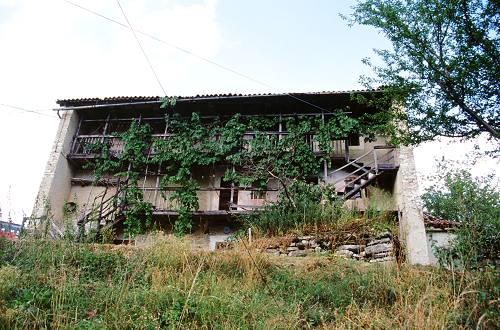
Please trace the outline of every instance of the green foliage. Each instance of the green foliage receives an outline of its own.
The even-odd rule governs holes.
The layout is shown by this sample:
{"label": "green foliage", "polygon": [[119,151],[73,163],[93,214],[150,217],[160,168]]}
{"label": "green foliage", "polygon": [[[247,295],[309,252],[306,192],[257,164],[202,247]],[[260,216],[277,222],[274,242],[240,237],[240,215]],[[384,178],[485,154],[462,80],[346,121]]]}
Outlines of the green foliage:
{"label": "green foliage", "polygon": [[[337,111],[325,122],[319,117],[287,117],[282,120],[287,133],[281,136],[268,134],[278,123],[278,118],[257,117],[243,118],[238,114],[222,120],[217,118],[207,122],[194,113],[187,119],[175,114],[166,117],[171,136],[167,139],[155,141],[156,154],[152,160],[163,167],[167,174],[161,179],[161,185],[164,190],[171,185],[181,186],[170,195],[170,199],[179,202],[179,216],[174,227],[177,234],[181,234],[191,229],[191,219],[189,212],[196,210],[198,206],[196,193],[197,185],[193,178],[196,169],[216,164],[228,164],[223,180],[234,183],[237,187],[255,185],[265,188],[270,179],[276,179],[284,192],[283,196],[291,202],[292,197],[288,187],[295,180],[303,181],[309,177],[317,176],[322,159],[317,157],[311,149],[310,143],[318,142],[321,151],[328,155],[333,151],[330,141],[347,136],[358,127],[355,119],[349,118],[343,111]],[[253,132],[249,139],[244,138],[246,132]]]}
{"label": "green foliage", "polygon": [[14,266],[3,266],[5,267],[0,266],[0,303],[2,303],[6,300],[10,298],[10,297],[15,291],[16,286],[19,284],[20,275],[20,271]]}
{"label": "green foliage", "polygon": [[[368,58],[363,61],[374,69],[375,78],[365,77],[361,78],[367,87],[383,86],[386,104],[392,104],[388,111],[384,112],[407,120],[409,132],[407,138],[409,142],[417,142],[432,139],[436,136],[453,136],[472,138],[483,132],[488,132],[492,137],[499,138],[500,78],[499,44],[498,33],[500,14],[498,1],[471,0],[444,1],[438,0],[363,0],[356,3],[353,7],[354,12],[349,19],[350,23],[371,26],[382,32],[392,44],[392,50],[374,50],[384,63],[384,66],[374,66]],[[401,113],[401,108],[405,108],[406,114]],[[384,104],[379,107],[384,111]]]}
{"label": "green foliage", "polygon": [[[163,196],[178,205],[177,209],[178,215],[174,226],[175,234],[181,235],[191,230],[192,224],[191,213],[199,208],[197,193],[199,186],[194,177],[198,169],[217,164],[222,164],[227,167],[223,180],[231,183],[238,187],[256,186],[265,189],[270,180],[276,180],[288,207],[305,210],[301,196],[295,187],[312,177],[317,177],[322,161],[329,161],[333,149],[332,140],[347,138],[351,133],[361,131],[372,137],[376,134],[384,135],[392,124],[387,122],[385,126],[379,121],[375,121],[373,126],[365,122],[361,128],[360,121],[367,118],[355,119],[340,110],[335,110],[325,120],[320,116],[290,116],[282,118],[285,133],[280,136],[275,132],[280,118],[266,117],[243,117],[237,114],[227,118],[211,118],[209,122],[193,112],[189,118],[183,117],[177,113],[165,115],[169,136],[165,139],[152,139],[150,127],[133,122],[128,131],[117,135],[124,141],[123,153],[111,156],[107,143],[99,143],[90,146],[97,157],[89,166],[94,169],[96,181],[109,174],[123,178],[127,183],[120,201],[126,206],[125,212],[127,229],[130,234],[137,234],[151,218],[153,206],[143,202],[142,192],[137,186],[139,177],[148,165],[158,166],[164,174],[160,182]],[[312,144],[319,144],[320,155],[315,154],[311,148]],[[176,102],[166,98],[166,106],[172,107]],[[150,150],[155,151],[150,157]],[[173,191],[167,196],[166,191]]]}
{"label": "green foliage", "polygon": [[160,102],[162,102],[160,106],[161,109],[165,109],[169,110],[174,109],[177,101],[177,98],[174,96],[170,97],[166,96],[160,98]]}
{"label": "green foliage", "polygon": [[[139,249],[130,247],[110,248],[102,245],[80,244],[62,241],[24,240],[13,242],[0,240],[0,328],[57,329],[264,329],[323,328],[405,328],[418,329],[451,328],[498,328],[498,312],[493,311],[498,298],[498,274],[489,269],[454,274],[440,269],[390,265],[378,266],[324,257],[271,259],[253,252],[250,259],[246,250],[220,253],[190,252],[188,245],[176,240],[160,241],[154,246]],[[256,267],[266,278],[265,284]]]}
{"label": "green foliage", "polygon": [[117,171],[120,167],[120,163],[116,159],[110,152],[110,147],[108,143],[102,142],[94,142],[96,143],[87,144],[85,147],[94,157],[92,161],[85,164],[84,168],[93,170],[94,174],[94,183],[96,183],[103,178],[104,175],[108,173],[113,173]]}
{"label": "green foliage", "polygon": [[106,175],[111,175],[120,178],[124,183],[121,188],[121,193],[114,202],[124,206],[123,214],[125,218],[124,223],[127,235],[133,236],[142,232],[151,222],[152,217],[153,205],[143,200],[143,192],[138,188],[139,177],[145,170],[146,166],[150,163],[149,156],[149,152],[152,142],[150,125],[142,125],[133,120],[129,129],[125,132],[113,135],[120,137],[123,142],[123,151],[119,154],[111,154],[109,143],[105,142],[101,142],[90,144],[86,146],[95,156],[92,161],[86,164],[87,168],[93,169],[94,175],[94,184],[96,184]]}
{"label": "green foliage", "polygon": [[427,189],[423,196],[423,201],[428,212],[447,220],[459,221],[462,225],[455,231],[456,237],[450,248],[441,249],[440,254],[443,263],[458,262],[461,266],[469,268],[489,264],[495,265],[499,261],[500,251],[500,192],[494,182],[494,176],[488,176],[481,178],[475,178],[466,170],[450,170],[442,175],[441,181]]}
{"label": "green foliage", "polygon": [[[257,210],[247,215],[242,215],[241,219],[247,226],[256,228],[263,233],[273,235],[281,235],[291,230],[300,230],[326,224],[323,217],[324,212],[328,212],[329,208],[325,205],[321,205],[322,191],[321,187],[317,185],[303,183],[296,181],[290,185],[288,192],[292,199],[287,199],[283,191],[275,204],[267,204],[262,210]],[[334,202],[328,205],[332,207],[342,207]]]}

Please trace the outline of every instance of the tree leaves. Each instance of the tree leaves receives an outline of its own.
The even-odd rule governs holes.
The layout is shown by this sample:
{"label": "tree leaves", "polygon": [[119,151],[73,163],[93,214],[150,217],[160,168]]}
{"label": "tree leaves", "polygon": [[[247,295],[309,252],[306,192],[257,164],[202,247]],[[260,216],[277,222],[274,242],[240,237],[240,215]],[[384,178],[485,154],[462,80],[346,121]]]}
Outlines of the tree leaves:
{"label": "tree leaves", "polygon": [[[177,217],[174,227],[175,234],[181,235],[191,229],[191,212],[198,210],[199,206],[197,192],[199,184],[195,179],[198,169],[214,165],[223,165],[226,169],[223,180],[242,187],[253,185],[265,188],[271,179],[277,181],[285,197],[293,208],[296,203],[293,187],[295,182],[304,182],[309,178],[319,176],[321,162],[330,159],[333,151],[332,140],[345,139],[353,132],[363,132],[370,136],[387,133],[392,125],[385,116],[353,118],[348,116],[344,111],[335,110],[325,118],[319,115],[313,116],[287,116],[280,121],[280,117],[242,117],[239,113],[227,118],[212,118],[208,121],[193,112],[190,117],[182,117],[177,113],[169,114],[165,117],[168,127],[167,136],[153,138],[149,125],[133,121],[128,131],[117,135],[123,142],[122,154],[112,157],[109,153],[109,147],[106,143],[95,147],[101,156],[94,161],[95,176],[99,178],[105,173],[126,178],[128,183],[125,188],[122,202],[127,206],[125,223],[130,233],[139,233],[143,219],[151,221],[153,205],[143,202],[143,193],[138,187],[139,176],[143,174],[148,166],[160,169],[163,175],[160,181],[160,187],[166,199],[165,192],[173,190],[167,197],[172,201],[177,202]],[[277,133],[278,124],[286,128]]]}
{"label": "tree leaves", "polygon": [[404,107],[408,126],[408,141],[415,143],[441,136],[473,138],[483,132],[488,132],[490,136],[499,139],[500,121],[500,75],[499,30],[500,12],[495,1],[471,0],[446,1],[436,0],[367,0],[359,2],[353,7],[354,11],[349,20],[350,24],[357,24],[373,26],[383,33],[392,44],[392,50],[375,50],[386,65],[374,66],[369,61],[365,61],[374,71],[376,77],[361,77],[366,87],[383,86],[386,98],[392,102],[391,109],[380,109],[397,113]]}

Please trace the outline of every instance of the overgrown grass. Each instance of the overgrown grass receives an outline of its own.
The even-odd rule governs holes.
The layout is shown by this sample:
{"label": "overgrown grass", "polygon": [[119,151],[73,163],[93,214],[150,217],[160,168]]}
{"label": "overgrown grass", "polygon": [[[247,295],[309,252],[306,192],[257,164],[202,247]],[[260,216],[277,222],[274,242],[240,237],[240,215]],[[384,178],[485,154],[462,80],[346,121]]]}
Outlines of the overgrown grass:
{"label": "overgrown grass", "polygon": [[264,237],[279,237],[290,234],[305,234],[330,233],[337,238],[341,245],[343,240],[351,241],[356,238],[361,239],[361,238],[372,237],[383,232],[390,232],[397,236],[399,231],[395,212],[389,211],[382,211],[375,208],[368,208],[364,213],[344,207],[340,204],[336,203],[326,203],[322,205],[316,202],[310,202],[304,201],[295,208],[286,207],[286,205],[276,204],[267,205],[263,210],[253,212],[239,217],[245,226],[252,227],[257,236]]}
{"label": "overgrown grass", "polygon": [[276,203],[268,204],[261,209],[240,216],[240,221],[247,227],[251,227],[262,236],[281,236],[290,232],[301,233],[307,233],[327,231],[339,233],[349,229],[351,234],[365,235],[373,235],[383,231],[392,231],[396,234],[398,226],[395,213],[391,205],[393,198],[387,193],[380,190],[372,189],[377,197],[374,202],[369,204],[364,212],[344,206],[344,201],[338,198],[331,187],[307,184],[299,182],[295,182],[288,187],[291,198],[289,200],[282,192]]}
{"label": "overgrown grass", "polygon": [[324,257],[290,258],[271,258],[254,252],[250,258],[246,251],[237,250],[221,253],[193,252],[181,241],[167,238],[148,248],[78,244],[61,241],[23,240],[16,242],[0,241],[0,326],[6,329],[27,328],[78,329],[157,329],[161,328],[252,329],[339,328],[400,328],[417,329],[477,327],[484,328],[498,327],[498,272],[492,269],[476,272],[459,273],[431,268],[389,265],[374,265]]}

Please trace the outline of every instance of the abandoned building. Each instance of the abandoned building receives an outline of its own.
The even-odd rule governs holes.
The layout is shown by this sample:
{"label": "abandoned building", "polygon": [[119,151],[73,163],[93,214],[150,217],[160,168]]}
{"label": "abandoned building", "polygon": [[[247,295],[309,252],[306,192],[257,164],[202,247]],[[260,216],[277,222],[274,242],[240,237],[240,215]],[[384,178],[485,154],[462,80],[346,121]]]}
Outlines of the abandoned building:
{"label": "abandoned building", "polygon": [[[97,227],[114,226],[117,239],[123,239],[123,228],[113,196],[119,195],[123,181],[119,178],[104,175],[97,181],[87,164],[96,158],[95,150],[88,146],[98,143],[106,146],[106,151],[112,156],[121,153],[125,142],[120,136],[134,122],[149,125],[152,140],[166,140],[172,136],[161,97],[112,97],[106,98],[66,99],[57,101],[60,108],[56,109],[61,119],[53,147],[42,181],[33,213],[33,219],[51,218],[54,232],[60,233],[70,213],[74,215],[72,219],[82,225],[89,225],[91,212],[97,212]],[[345,200],[346,205],[364,210],[368,203],[375,203],[376,189],[391,195],[391,202],[378,207],[397,211],[400,225],[401,237],[404,238],[408,262],[428,265],[429,258],[422,211],[420,207],[412,147],[393,148],[382,137],[366,141],[363,136],[352,134],[330,141],[330,151],[326,154],[321,151],[313,131],[303,136],[313,154],[324,159],[317,176],[306,178],[309,183],[331,185],[336,193]],[[242,117],[264,117],[274,119],[275,126],[266,128],[263,135],[278,140],[287,135],[286,118],[294,116],[312,117],[328,120],[331,109],[347,109],[348,116],[356,117],[375,110],[354,100],[351,96],[353,91],[286,94],[208,95],[176,98],[175,108],[166,111],[188,118],[195,112],[202,122],[208,123],[238,114]],[[277,181],[271,178],[265,182],[265,186],[239,185],[223,179],[229,165],[223,161],[207,166],[197,168],[192,177],[198,183],[197,190],[198,208],[190,211],[195,221],[192,233],[205,237],[207,245],[213,245],[215,241],[223,239],[234,230],[231,215],[250,211],[276,201],[281,188]],[[160,182],[164,167],[151,165],[143,171],[137,181],[144,200],[152,205],[152,217],[156,222],[175,223],[179,205],[170,198],[176,186],[166,187]],[[246,130],[242,135],[242,148],[249,147],[244,142],[256,137],[256,132]],[[154,157],[155,150],[152,146],[145,157]],[[357,93],[370,95],[378,91],[356,91]]]}

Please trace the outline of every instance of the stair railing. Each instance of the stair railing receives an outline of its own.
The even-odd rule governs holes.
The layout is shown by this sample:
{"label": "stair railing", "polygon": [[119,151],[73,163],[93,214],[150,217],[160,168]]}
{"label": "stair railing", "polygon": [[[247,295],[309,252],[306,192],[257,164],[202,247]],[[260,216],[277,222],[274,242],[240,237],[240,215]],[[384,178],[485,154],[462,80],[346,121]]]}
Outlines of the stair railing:
{"label": "stair railing", "polygon": [[[101,193],[97,195],[94,199],[91,207],[89,211],[85,213],[77,222],[78,232],[79,232],[78,237],[79,241],[83,238],[85,230],[85,226],[89,221],[93,220],[91,216],[97,212],[97,229],[99,233],[101,226],[101,221],[105,220],[107,223],[111,221],[108,219],[111,215],[115,215],[116,213],[121,211],[122,204],[121,206],[117,201],[123,189],[120,185],[120,181],[117,186],[114,194],[109,197],[105,199],[104,198],[107,192],[107,188]],[[101,199],[100,203],[97,199]]]}
{"label": "stair railing", "polygon": [[[381,167],[380,169],[381,160],[384,160],[388,155],[392,155],[387,160],[394,159],[394,147],[388,146],[377,146],[370,150],[364,153],[355,159],[351,161],[339,168],[331,172],[332,174],[340,171],[351,166],[357,167],[354,171],[350,172],[339,179],[332,184],[335,185],[341,182],[345,182],[344,187],[343,185],[344,191],[348,185],[357,181],[361,179],[370,173],[372,173],[376,176],[380,173]],[[371,154],[371,157],[369,161],[364,163],[363,166],[358,165],[357,162]],[[390,149],[382,155],[377,155],[377,150],[382,149]],[[346,179],[361,171],[363,171],[363,173],[352,178],[347,181]],[[375,172],[370,172],[373,170]]]}

